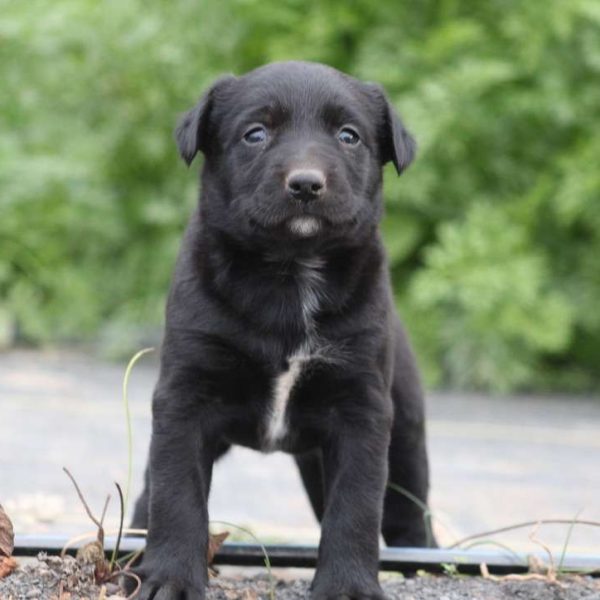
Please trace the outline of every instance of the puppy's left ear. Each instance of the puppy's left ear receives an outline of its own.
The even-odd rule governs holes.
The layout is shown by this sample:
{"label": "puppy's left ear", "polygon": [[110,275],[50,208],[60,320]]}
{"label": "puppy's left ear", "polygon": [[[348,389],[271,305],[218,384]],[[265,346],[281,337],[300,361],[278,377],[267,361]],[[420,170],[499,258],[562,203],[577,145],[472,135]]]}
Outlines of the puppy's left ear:
{"label": "puppy's left ear", "polygon": [[218,94],[224,91],[236,78],[230,74],[217,80],[201,98],[196,106],[182,116],[175,131],[175,138],[180,154],[189,167],[198,151],[206,153],[211,144],[212,139],[211,122],[211,113]]}
{"label": "puppy's left ear", "polygon": [[379,125],[378,134],[382,165],[392,161],[399,176],[410,164],[416,155],[416,141],[406,129],[391,103],[380,85],[374,84],[367,84],[370,96],[378,114]]}

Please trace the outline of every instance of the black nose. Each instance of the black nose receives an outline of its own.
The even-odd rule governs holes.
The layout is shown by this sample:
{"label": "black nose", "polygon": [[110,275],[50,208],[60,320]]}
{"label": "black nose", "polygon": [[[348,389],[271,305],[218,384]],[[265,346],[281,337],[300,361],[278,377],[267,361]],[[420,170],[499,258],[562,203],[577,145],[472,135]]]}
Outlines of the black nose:
{"label": "black nose", "polygon": [[314,200],[321,196],[325,188],[325,176],[320,170],[314,169],[304,169],[302,170],[295,170],[290,173],[286,180],[286,188],[289,195],[294,198],[304,201],[309,201]]}

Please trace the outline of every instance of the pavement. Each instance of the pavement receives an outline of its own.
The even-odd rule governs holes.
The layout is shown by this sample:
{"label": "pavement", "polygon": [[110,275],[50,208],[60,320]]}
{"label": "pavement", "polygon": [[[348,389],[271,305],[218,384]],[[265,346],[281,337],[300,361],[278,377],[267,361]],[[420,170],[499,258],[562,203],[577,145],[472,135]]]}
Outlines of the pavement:
{"label": "pavement", "polygon": [[[438,541],[445,546],[467,535],[526,521],[552,518],[600,520],[600,397],[492,396],[438,392],[428,394],[428,423],[432,486],[431,505]],[[106,521],[108,530],[118,523],[118,507],[114,481],[127,485],[127,435],[121,389],[125,365],[106,362],[81,352],[16,350],[0,354],[0,502],[13,520],[17,533],[78,535],[94,529],[62,467],[69,467],[93,511],[99,516],[107,493],[112,497]],[[264,542],[316,543],[319,532],[291,457],[280,453],[266,455],[236,447],[215,466],[210,503],[211,520],[231,523],[249,529]],[[134,367],[129,386],[133,433],[133,480],[128,509],[140,491],[150,432],[150,400],[158,369],[157,356],[148,354]],[[569,525],[543,525],[537,532],[531,527],[493,537],[518,551],[539,550],[543,542],[558,556],[568,538],[568,551],[600,555],[600,527],[575,526],[569,539]],[[233,526],[215,524],[215,530],[230,529],[237,540],[249,539]]]}

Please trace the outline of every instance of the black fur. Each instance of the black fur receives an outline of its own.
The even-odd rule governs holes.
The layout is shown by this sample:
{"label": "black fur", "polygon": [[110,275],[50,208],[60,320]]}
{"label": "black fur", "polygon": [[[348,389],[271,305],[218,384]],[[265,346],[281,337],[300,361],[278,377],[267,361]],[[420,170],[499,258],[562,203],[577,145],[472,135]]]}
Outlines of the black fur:
{"label": "black fur", "polygon": [[[360,82],[324,65],[295,62],[269,65],[238,78],[230,76],[219,80],[181,121],[176,133],[180,153],[189,165],[199,150],[205,154],[200,203],[186,231],[168,301],[160,377],[153,400],[153,431],[146,489],[136,505],[133,527],[149,527],[147,549],[138,573],[143,577],[142,600],[202,600],[207,579],[208,499],[213,462],[234,443],[265,451],[281,450],[294,454],[322,530],[318,564],[312,588],[312,598],[383,598],[377,579],[379,532],[390,545],[426,545],[428,538],[422,507],[386,486],[388,479],[426,503],[428,482],[422,393],[413,355],[394,311],[386,258],[378,228],[382,212],[382,165],[391,160],[400,174],[411,162],[416,146],[378,86]],[[325,180],[324,189],[309,202],[291,195],[286,182],[291,170],[316,170]],[[294,384],[287,396],[283,434],[269,417],[284,372]],[[361,136],[357,144],[337,136],[347,126]],[[256,143],[263,130],[245,142],[244,135],[255,126],[263,126],[266,138]]]}

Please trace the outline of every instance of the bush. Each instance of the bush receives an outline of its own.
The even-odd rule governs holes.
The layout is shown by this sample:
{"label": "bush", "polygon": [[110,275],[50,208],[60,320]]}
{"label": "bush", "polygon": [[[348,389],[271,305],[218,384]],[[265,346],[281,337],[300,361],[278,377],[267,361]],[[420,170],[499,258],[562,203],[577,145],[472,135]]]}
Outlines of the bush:
{"label": "bush", "polygon": [[400,179],[386,172],[387,217],[384,226],[399,307],[412,334],[431,384],[498,390],[533,388],[598,389],[597,357],[600,353],[600,202],[600,105],[597,82],[600,69],[600,11],[595,0],[532,2],[505,1],[465,2],[366,0],[325,3],[315,0],[149,1],[39,0],[23,3],[0,0],[0,73],[3,109],[0,115],[0,240],[0,312],[17,322],[22,338],[38,343],[116,334],[161,324],[164,297],[182,229],[196,197],[196,179],[181,166],[170,135],[178,113],[190,106],[214,77],[223,71],[240,73],[268,61],[295,58],[323,61],[362,78],[383,82],[421,145],[417,163]]}

